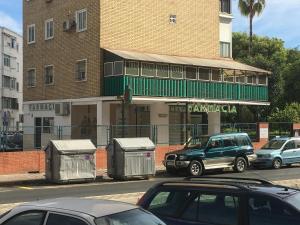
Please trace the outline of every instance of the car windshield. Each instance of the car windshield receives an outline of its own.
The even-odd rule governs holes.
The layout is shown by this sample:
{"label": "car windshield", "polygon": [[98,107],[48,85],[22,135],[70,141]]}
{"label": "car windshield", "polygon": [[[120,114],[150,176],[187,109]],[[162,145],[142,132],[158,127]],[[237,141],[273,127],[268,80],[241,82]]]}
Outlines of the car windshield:
{"label": "car windshield", "polygon": [[296,208],[299,210],[300,210],[300,193],[293,195],[287,198],[287,202],[291,204]]}
{"label": "car windshield", "polygon": [[140,224],[147,225],[165,225],[165,223],[164,223],[156,217],[150,213],[140,209],[133,209],[135,210],[131,210],[111,215],[95,219],[95,223],[98,225],[142,225]]}
{"label": "car windshield", "polygon": [[283,146],[286,141],[287,140],[271,140],[271,141],[264,145],[261,149],[279,149]]}
{"label": "car windshield", "polygon": [[199,148],[204,147],[206,146],[209,139],[209,137],[207,136],[202,136],[198,137],[193,137],[189,138],[189,140],[185,144],[185,148],[197,148],[197,147]]}

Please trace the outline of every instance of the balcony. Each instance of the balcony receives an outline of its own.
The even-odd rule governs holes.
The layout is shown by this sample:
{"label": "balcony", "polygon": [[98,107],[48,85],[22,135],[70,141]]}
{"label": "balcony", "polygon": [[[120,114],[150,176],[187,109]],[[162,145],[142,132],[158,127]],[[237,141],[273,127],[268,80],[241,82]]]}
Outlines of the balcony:
{"label": "balcony", "polygon": [[132,89],[133,96],[183,98],[190,98],[212,100],[216,100],[260,102],[268,103],[268,71],[249,66],[232,60],[213,60],[195,58],[167,56],[161,55],[110,50],[111,52],[104,54],[104,96],[123,96],[127,85]]}

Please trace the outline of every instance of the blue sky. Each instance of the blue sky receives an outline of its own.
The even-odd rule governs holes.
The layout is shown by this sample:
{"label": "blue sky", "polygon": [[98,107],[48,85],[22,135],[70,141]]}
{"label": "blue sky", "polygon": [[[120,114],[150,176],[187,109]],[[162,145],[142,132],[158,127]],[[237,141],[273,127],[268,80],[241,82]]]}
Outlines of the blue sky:
{"label": "blue sky", "polygon": [[[292,48],[296,47],[300,47],[300,28],[299,24],[300,18],[300,0],[266,0],[267,5],[262,15],[254,20],[254,32],[255,34],[273,37],[278,37],[284,40],[286,47]],[[0,26],[4,26],[10,28],[18,33],[22,33],[22,0],[0,0]],[[233,12],[234,16],[233,25],[233,31],[239,31],[248,32],[249,27],[247,18],[241,16],[238,10],[237,5],[238,0],[233,0]]]}

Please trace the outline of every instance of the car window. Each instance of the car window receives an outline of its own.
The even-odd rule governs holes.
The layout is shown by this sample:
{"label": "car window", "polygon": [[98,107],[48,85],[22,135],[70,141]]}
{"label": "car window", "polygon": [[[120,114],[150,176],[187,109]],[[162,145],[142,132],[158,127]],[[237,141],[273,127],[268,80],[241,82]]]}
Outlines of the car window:
{"label": "car window", "polygon": [[194,194],[190,191],[179,191],[171,190],[173,191],[168,191],[158,192],[152,200],[149,205],[148,210],[156,215],[169,216],[174,216],[180,209],[183,205],[183,203],[187,202],[192,196]]}
{"label": "car window", "polygon": [[[145,211],[140,209],[133,209],[135,210],[131,210],[111,215],[99,218],[98,217],[95,221],[96,225],[165,225],[165,223],[164,223],[156,217],[148,212]],[[62,222],[61,225],[65,225]]]}
{"label": "car window", "polygon": [[296,214],[294,210],[289,208],[282,202],[276,199],[272,199],[261,196],[257,197],[250,197],[248,202],[249,204],[248,210],[249,214],[249,225],[295,225],[300,224],[300,221]]}
{"label": "car window", "polygon": [[29,211],[17,215],[15,216],[3,223],[3,225],[41,225],[44,223],[44,219],[46,214],[46,212],[40,211]]}
{"label": "car window", "polygon": [[284,148],[285,150],[294,149],[296,148],[295,142],[294,141],[291,141],[287,142]]}
{"label": "car window", "polygon": [[247,136],[243,135],[238,135],[237,134],[236,139],[238,146],[247,146],[251,145],[251,144]]}
{"label": "car window", "polygon": [[184,211],[181,218],[185,220],[196,221],[206,224],[230,225],[238,225],[238,215],[239,201],[238,197],[221,194],[200,194],[195,196],[193,200],[189,204]]}
{"label": "car window", "polygon": [[210,150],[211,149],[223,147],[222,139],[218,139],[212,138],[211,141],[210,141],[208,146]]}
{"label": "car window", "polygon": [[279,149],[283,146],[286,141],[284,140],[277,140],[275,139],[268,142],[268,143],[264,145],[261,149]]}
{"label": "car window", "polygon": [[87,225],[87,223],[80,219],[69,216],[58,214],[50,213],[47,220],[46,225]]}
{"label": "car window", "polygon": [[296,148],[300,148],[300,140],[295,140],[295,142]]}
{"label": "car window", "polygon": [[230,147],[239,145],[237,143],[237,142],[234,137],[224,137],[223,140],[223,146],[226,147]]}

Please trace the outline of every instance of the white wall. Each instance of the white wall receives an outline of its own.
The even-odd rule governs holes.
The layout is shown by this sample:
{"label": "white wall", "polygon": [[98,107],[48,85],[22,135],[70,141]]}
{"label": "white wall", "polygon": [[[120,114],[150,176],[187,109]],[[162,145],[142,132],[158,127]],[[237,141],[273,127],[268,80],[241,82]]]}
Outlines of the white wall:
{"label": "white wall", "polygon": [[220,133],[221,119],[221,113],[219,112],[209,112],[208,115],[208,135],[217,134],[215,133]]}

